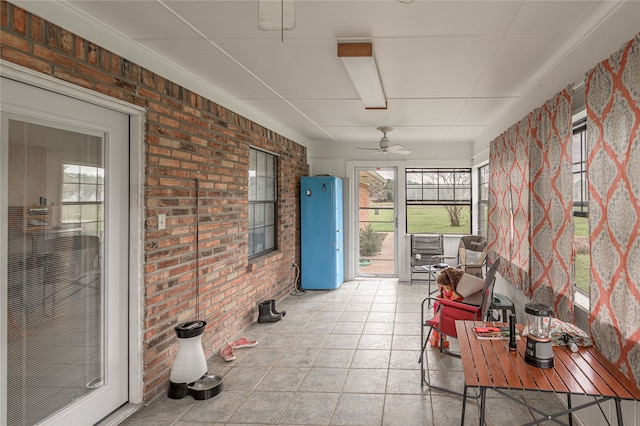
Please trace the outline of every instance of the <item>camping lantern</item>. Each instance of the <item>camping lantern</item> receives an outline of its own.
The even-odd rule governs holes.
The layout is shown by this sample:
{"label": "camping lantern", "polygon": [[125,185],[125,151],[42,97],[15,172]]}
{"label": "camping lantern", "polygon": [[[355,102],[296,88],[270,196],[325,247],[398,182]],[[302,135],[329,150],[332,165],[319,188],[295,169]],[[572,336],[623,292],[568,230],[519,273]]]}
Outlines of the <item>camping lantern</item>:
{"label": "camping lantern", "polygon": [[525,312],[527,315],[527,338],[525,356],[525,361],[531,365],[542,368],[552,368],[554,365],[552,341],[550,332],[551,322],[552,308],[540,303],[529,303],[525,305]]}

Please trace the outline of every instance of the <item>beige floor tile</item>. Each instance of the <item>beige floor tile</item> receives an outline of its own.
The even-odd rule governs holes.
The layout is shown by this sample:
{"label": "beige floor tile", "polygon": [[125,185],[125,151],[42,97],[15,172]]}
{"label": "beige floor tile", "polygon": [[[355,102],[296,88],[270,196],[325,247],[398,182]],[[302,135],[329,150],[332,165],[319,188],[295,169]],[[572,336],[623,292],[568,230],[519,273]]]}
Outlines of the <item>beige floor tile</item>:
{"label": "beige floor tile", "polygon": [[[236,349],[236,361],[225,362],[215,350],[208,359],[209,372],[223,376],[224,388],[221,394],[204,401],[195,401],[190,395],[180,400],[171,400],[163,394],[124,422],[125,426],[302,425],[417,425],[436,426],[461,423],[462,397],[420,385],[420,313],[422,300],[427,296],[427,286],[372,279],[344,283],[339,289],[328,291],[309,291],[299,296],[288,296],[277,302],[278,311],[286,310],[287,314],[280,322],[263,324],[252,323],[236,336],[259,341],[254,348]],[[428,345],[424,358],[431,382],[462,393],[464,384],[461,361]],[[487,391],[486,426],[524,423],[533,419],[529,410],[492,391]],[[562,405],[554,394],[514,392],[517,397],[536,407],[558,411]],[[464,425],[477,425],[479,417],[478,400],[468,399]],[[451,351],[458,352],[457,340],[451,339]],[[427,309],[426,316],[431,315],[432,309]]]}

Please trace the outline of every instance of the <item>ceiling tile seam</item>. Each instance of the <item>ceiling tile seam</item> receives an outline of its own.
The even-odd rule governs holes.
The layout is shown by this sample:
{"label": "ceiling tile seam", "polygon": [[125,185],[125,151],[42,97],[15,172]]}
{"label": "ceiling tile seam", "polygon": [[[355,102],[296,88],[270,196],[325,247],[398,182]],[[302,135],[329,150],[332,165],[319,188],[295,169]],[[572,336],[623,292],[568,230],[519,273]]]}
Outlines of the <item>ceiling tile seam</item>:
{"label": "ceiling tile seam", "polygon": [[[496,45],[493,52],[490,57],[486,62],[481,72],[480,72],[469,93],[474,93],[483,77],[487,72],[490,65],[494,60],[498,53],[498,52],[505,42],[508,37],[507,33],[515,20],[525,1],[526,0],[521,0],[521,1],[517,8],[514,12],[499,41]],[[512,99],[517,100],[518,96],[501,96],[494,99]],[[468,96],[465,106],[467,105],[470,99],[480,99],[486,97],[480,97]],[[462,112],[462,109],[454,121],[454,126],[455,126]],[[504,112],[497,117],[495,117],[492,123],[497,121],[504,113]],[[510,102],[512,106],[514,101]],[[475,140],[470,142],[475,143]]]}
{"label": "ceiling tile seam", "polygon": [[[519,5],[513,13],[510,20],[502,34],[499,41],[496,45],[493,52],[490,57],[486,62],[482,70],[479,74],[478,77],[474,83],[472,88],[469,93],[474,93],[483,77],[486,73],[489,66],[494,60],[498,52],[505,41],[508,37],[507,33],[513,24],[520,10],[523,6],[525,0],[521,0]],[[455,123],[459,117],[456,117]],[[473,96],[469,96],[468,99],[472,97]]]}
{"label": "ceiling tile seam", "polygon": [[179,14],[161,0],[157,0],[159,4],[194,31],[197,34],[228,58],[235,63],[257,81],[269,90],[276,96],[288,105],[295,111],[315,126],[333,140],[337,142],[335,138],[322,127],[309,117],[289,102],[273,88],[261,79],[254,73],[234,58],[227,52],[214,42],[206,37],[203,33]]}

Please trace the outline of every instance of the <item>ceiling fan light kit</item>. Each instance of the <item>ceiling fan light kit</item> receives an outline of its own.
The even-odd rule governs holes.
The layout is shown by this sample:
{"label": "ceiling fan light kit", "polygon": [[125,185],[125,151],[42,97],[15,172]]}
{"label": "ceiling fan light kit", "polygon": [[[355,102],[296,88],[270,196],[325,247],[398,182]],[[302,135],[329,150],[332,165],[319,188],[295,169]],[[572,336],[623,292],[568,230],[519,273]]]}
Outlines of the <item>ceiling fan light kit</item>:
{"label": "ceiling fan light kit", "polygon": [[337,54],[341,59],[366,109],[387,109],[387,103],[378,72],[372,50],[372,43],[338,43]]}
{"label": "ceiling fan light kit", "polygon": [[376,129],[384,134],[383,135],[379,142],[379,148],[357,148],[360,149],[367,150],[371,150],[375,151],[370,155],[373,156],[384,154],[394,154],[407,155],[412,152],[408,150],[402,145],[398,144],[390,145],[391,141],[387,136],[387,133],[393,130],[393,127],[385,126],[381,126]]}

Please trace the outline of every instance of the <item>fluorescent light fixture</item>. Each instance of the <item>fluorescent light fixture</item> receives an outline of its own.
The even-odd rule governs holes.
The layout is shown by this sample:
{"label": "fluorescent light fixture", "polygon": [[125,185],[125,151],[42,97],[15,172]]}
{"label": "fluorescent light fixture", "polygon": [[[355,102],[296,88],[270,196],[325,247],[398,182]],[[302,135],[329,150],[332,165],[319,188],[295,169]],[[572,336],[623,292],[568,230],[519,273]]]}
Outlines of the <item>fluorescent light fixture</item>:
{"label": "fluorescent light fixture", "polygon": [[366,109],[387,109],[387,104],[375,61],[372,52],[372,43],[338,43],[338,55],[342,60],[355,86]]}
{"label": "fluorescent light fixture", "polygon": [[294,0],[259,0],[258,5],[259,8],[258,25],[259,30],[266,31],[276,31],[293,30],[295,27],[295,7]]}

